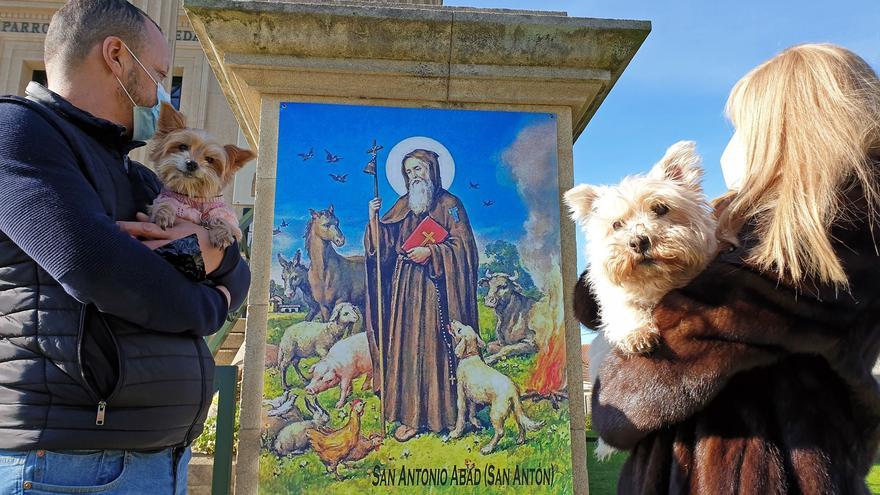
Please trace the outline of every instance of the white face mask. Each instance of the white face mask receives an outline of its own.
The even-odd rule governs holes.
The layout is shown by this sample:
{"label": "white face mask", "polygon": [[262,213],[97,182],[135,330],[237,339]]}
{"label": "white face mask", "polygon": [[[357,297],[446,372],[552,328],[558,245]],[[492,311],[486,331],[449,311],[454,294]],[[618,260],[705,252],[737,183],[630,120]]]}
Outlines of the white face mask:
{"label": "white face mask", "polygon": [[747,167],[745,147],[738,130],[736,131],[730,140],[721,157],[720,161],[722,172],[726,186],[731,190],[738,191],[742,186],[745,176]]}

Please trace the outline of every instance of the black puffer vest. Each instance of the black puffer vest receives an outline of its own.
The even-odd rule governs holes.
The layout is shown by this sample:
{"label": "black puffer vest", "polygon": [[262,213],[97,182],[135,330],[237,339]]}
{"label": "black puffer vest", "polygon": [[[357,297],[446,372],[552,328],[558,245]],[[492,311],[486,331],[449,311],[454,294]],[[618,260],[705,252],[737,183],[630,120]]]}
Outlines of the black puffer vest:
{"label": "black puffer vest", "polygon": [[[210,401],[214,368],[213,358],[201,336],[153,332],[116,317],[99,312],[94,306],[79,303],[12,241],[0,231],[0,449],[114,449],[151,450],[187,444],[200,434]],[[24,105],[48,121],[67,141],[78,157],[81,170],[101,197],[107,215],[116,220],[131,220],[155,198],[161,185],[155,175],[141,164],[128,160],[127,153],[136,145],[120,137],[119,127],[92,117],[42,88],[30,86],[30,98],[0,97],[0,104]]]}

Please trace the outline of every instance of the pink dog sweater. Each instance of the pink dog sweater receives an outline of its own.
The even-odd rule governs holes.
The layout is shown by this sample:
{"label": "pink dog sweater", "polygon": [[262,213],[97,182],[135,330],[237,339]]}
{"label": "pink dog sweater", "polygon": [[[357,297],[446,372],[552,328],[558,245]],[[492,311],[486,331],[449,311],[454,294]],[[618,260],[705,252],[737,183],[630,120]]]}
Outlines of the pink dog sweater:
{"label": "pink dog sweater", "polygon": [[213,219],[222,220],[235,228],[236,238],[240,238],[241,233],[238,227],[238,219],[234,211],[226,205],[221,196],[210,198],[193,198],[177,193],[164,187],[153,203],[155,207],[163,203],[169,205],[174,209],[176,216],[198,224],[204,224]]}

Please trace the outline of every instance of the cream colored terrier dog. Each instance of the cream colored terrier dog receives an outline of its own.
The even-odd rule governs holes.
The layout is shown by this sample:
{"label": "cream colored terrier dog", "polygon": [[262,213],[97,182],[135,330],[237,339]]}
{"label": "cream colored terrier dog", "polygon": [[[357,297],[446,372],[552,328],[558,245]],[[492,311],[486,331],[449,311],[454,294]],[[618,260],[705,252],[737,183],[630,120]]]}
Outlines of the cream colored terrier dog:
{"label": "cream colored terrier dog", "polygon": [[[647,174],[627,177],[617,186],[580,185],[567,192],[565,198],[574,218],[582,227],[587,236],[588,281],[599,305],[602,331],[590,348],[590,376],[594,382],[605,355],[615,346],[628,353],[646,353],[652,351],[659,341],[659,333],[653,321],[652,309],[667,292],[685,285],[703,270],[717,251],[716,220],[701,188],[702,171],[693,141],[681,141],[671,146],[663,157]],[[595,452],[599,459],[606,460],[615,450],[599,439]]]}
{"label": "cream colored terrier dog", "polygon": [[603,335],[610,344],[630,353],[647,353],[654,349],[660,339],[652,317],[652,309],[668,291],[684,286],[704,269],[717,251],[716,220],[700,185],[703,172],[693,141],[681,141],[671,146],[663,157],[647,174],[627,177],[617,186],[580,185],[567,192],[565,198],[574,219],[581,225],[587,236],[588,280],[599,304]]}
{"label": "cream colored terrier dog", "polygon": [[512,411],[519,430],[518,443],[524,444],[526,431],[534,431],[543,426],[543,422],[533,421],[525,415],[519,396],[519,391],[514,383],[506,376],[486,364],[482,359],[480,349],[485,348],[485,344],[472,328],[458,321],[452,321],[448,329],[453,338],[454,346],[454,353],[458,359],[456,374],[457,378],[457,419],[455,427],[449,434],[449,438],[459,438],[464,432],[466,417],[474,427],[480,430],[481,426],[474,416],[476,404],[489,404],[491,409],[489,415],[494,431],[494,436],[481,450],[481,454],[489,454],[494,450],[504,433],[504,423]]}

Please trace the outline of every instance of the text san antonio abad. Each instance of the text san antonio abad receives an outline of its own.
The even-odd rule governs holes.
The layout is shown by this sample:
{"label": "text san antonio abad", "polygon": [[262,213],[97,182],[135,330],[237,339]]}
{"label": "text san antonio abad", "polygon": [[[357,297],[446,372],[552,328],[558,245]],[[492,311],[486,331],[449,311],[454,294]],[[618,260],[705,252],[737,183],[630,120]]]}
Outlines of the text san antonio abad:
{"label": "text san antonio abad", "polygon": [[473,486],[484,485],[488,486],[507,485],[529,486],[536,485],[552,485],[558,472],[555,465],[548,467],[531,467],[517,466],[510,468],[503,468],[489,464],[479,468],[472,467],[414,468],[403,466],[393,469],[383,469],[377,466],[372,473],[372,486],[430,486],[434,485]]}

